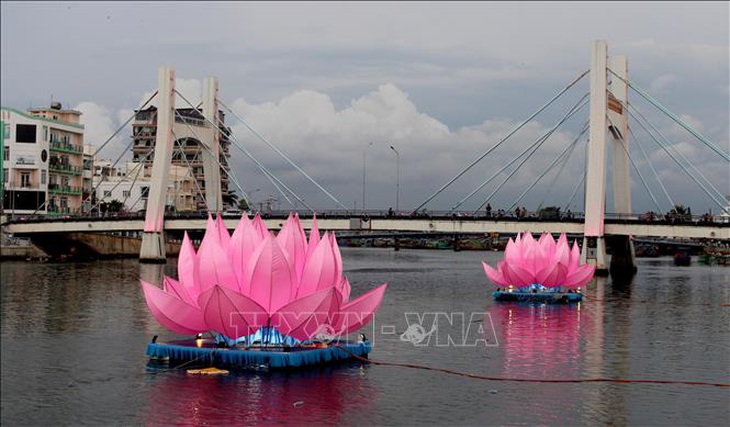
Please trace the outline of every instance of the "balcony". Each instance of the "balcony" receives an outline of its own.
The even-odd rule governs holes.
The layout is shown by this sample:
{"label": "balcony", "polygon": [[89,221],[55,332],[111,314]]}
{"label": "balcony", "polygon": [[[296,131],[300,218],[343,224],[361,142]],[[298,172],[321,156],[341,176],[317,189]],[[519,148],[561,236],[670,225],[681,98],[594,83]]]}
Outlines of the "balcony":
{"label": "balcony", "polygon": [[54,165],[49,165],[49,172],[54,173],[58,173],[70,175],[79,176],[82,174],[82,170],[79,166],[63,165],[56,164]]}
{"label": "balcony", "polygon": [[54,140],[52,137],[49,146],[51,151],[62,152],[73,154],[83,154],[83,147],[78,145],[73,144],[66,142]]}
{"label": "balcony", "polygon": [[48,189],[49,193],[52,194],[75,195],[81,195],[81,188],[73,186],[63,186],[56,184],[49,184]]}

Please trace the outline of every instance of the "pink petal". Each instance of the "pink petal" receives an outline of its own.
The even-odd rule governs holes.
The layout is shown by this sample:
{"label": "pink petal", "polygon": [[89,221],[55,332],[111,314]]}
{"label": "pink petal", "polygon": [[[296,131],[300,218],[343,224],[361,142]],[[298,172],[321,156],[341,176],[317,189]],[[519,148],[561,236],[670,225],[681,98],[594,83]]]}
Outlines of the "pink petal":
{"label": "pink petal", "polygon": [[224,222],[223,223],[222,215],[219,214],[216,221],[216,226],[218,233],[220,246],[227,252],[229,247],[230,239],[231,237],[227,228]]}
{"label": "pink petal", "polygon": [[508,284],[501,272],[493,268],[484,262],[481,262],[486,275],[495,285],[507,286]]}
{"label": "pink petal", "polygon": [[562,285],[565,288],[573,288],[582,286],[586,284],[593,276],[595,271],[595,267],[590,265],[583,265],[579,267],[579,268],[568,273],[568,275],[565,281]]}
{"label": "pink petal", "polygon": [[343,277],[340,283],[338,290],[342,297],[342,301],[346,303],[349,299],[351,291],[351,286],[349,281],[347,277]]}
{"label": "pink petal", "polygon": [[186,230],[183,239],[178,258],[177,270],[179,280],[188,291],[191,296],[197,296],[200,292],[200,287],[197,270],[197,255]]}
{"label": "pink petal", "polygon": [[335,270],[335,261],[334,254],[331,247],[327,231],[324,236],[320,241],[318,246],[309,258],[304,268],[297,292],[297,298],[302,297],[317,291],[332,287],[338,283],[336,279]]}
{"label": "pink petal", "polygon": [[268,236],[264,242],[257,249],[250,261],[247,268],[250,273],[251,290],[249,295],[270,313],[274,312],[287,303],[295,296],[294,277],[289,261],[273,236]]}
{"label": "pink petal", "polygon": [[190,335],[204,332],[209,330],[204,321],[202,313],[199,309],[188,304],[174,296],[145,281],[140,280],[148,308],[155,319],[164,327],[176,333]]}
{"label": "pink petal", "polygon": [[163,290],[169,294],[173,295],[179,299],[197,308],[197,293],[194,298],[188,291],[183,284],[177,281],[170,277],[165,276],[163,280]]}
{"label": "pink petal", "polygon": [[271,326],[276,327],[282,334],[290,336],[300,340],[310,339],[328,323],[333,300],[336,292],[334,288],[323,290],[293,301],[282,307],[275,313],[271,317]]}
{"label": "pink petal", "polygon": [[545,271],[538,277],[536,282],[544,286],[549,288],[553,288],[562,285],[565,279],[568,272],[567,266],[561,263],[557,263],[552,266],[546,267]]}
{"label": "pink petal", "polygon": [[388,284],[382,284],[382,285],[351,301],[343,305],[335,318],[333,326],[336,334],[344,336],[350,334],[366,324],[373,318],[375,313],[379,307]]}
{"label": "pink petal", "polygon": [[529,271],[525,269],[520,266],[507,263],[503,264],[502,272],[503,276],[508,280],[510,284],[519,287],[526,286],[535,283],[535,278],[533,274]]}
{"label": "pink petal", "polygon": [[232,290],[217,285],[199,296],[199,302],[205,321],[209,328],[218,332],[230,338],[237,338],[255,333],[259,327],[267,325],[269,321],[269,315],[263,307],[253,300]]}
{"label": "pink petal", "polygon": [[227,254],[216,240],[210,240],[205,247],[201,246],[198,256],[199,263],[198,268],[198,273],[200,282],[201,292],[205,292],[217,284],[235,290],[239,289],[238,280],[229,261]]}

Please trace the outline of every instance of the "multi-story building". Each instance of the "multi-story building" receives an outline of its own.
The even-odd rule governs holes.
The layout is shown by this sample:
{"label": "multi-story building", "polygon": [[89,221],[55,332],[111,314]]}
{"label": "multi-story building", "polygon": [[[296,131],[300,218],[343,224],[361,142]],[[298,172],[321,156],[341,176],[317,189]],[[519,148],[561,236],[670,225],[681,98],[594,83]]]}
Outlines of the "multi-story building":
{"label": "multi-story building", "polygon": [[21,215],[46,214],[50,215],[79,214],[83,212],[82,200],[84,156],[84,127],[80,122],[81,111],[63,109],[60,102],[52,102],[50,108],[32,108],[24,112],[11,108],[2,107],[0,117],[3,146],[2,168],[3,172],[3,213],[8,214]]}
{"label": "multi-story building", "polygon": [[[191,169],[197,183],[194,197],[197,210],[206,210],[205,195],[205,179],[203,161],[204,157],[209,155],[197,137],[196,130],[207,127],[205,118],[199,110],[190,108],[177,108],[175,114],[175,123],[172,128],[176,136],[173,149],[172,164]],[[157,126],[157,110],[155,106],[137,111],[133,125],[132,137],[134,141],[133,150],[133,161],[145,163],[151,165],[153,160]],[[224,205],[232,204],[229,187],[230,129],[225,124],[225,114],[219,110],[217,117],[217,123],[220,129],[218,165],[220,165],[221,193]]]}
{"label": "multi-story building", "polygon": [[[127,162],[125,170],[115,167],[109,160],[95,161],[95,169],[93,179],[94,197],[95,203],[100,205],[100,211],[106,210],[101,205],[108,207],[114,202],[121,202],[120,208],[126,212],[136,212],[145,211],[151,183],[151,166],[143,163]],[[195,181],[186,167],[170,165],[170,176],[166,197],[167,210],[179,212],[189,212],[197,210],[195,202]]]}

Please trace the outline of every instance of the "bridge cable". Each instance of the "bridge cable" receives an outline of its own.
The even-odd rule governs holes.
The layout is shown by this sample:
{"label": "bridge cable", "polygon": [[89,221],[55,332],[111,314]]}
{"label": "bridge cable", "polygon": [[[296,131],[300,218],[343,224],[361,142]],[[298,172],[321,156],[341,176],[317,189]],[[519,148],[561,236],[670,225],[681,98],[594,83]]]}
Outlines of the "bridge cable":
{"label": "bridge cable", "polygon": [[649,95],[634,85],[627,79],[625,79],[613,72],[612,70],[608,69],[612,74],[621,80],[646,100],[664,113],[682,127],[722,157],[727,161],[730,162],[730,155],[724,152],[712,142],[691,127]]}
{"label": "bridge cable", "polygon": [[[129,190],[127,195],[122,202],[123,207],[126,203],[126,202],[131,194],[131,189],[133,188],[140,173],[144,168],[142,163],[139,163],[141,167],[138,167],[134,178],[129,187],[130,191]],[[127,179],[127,175],[125,171],[125,176],[114,185],[110,191],[112,192]],[[98,207],[104,199],[103,196],[91,209]],[[142,162],[154,151],[151,150],[142,158]],[[132,206],[136,205],[138,199],[142,197],[142,193],[138,198]]]}
{"label": "bridge cable", "polygon": [[125,127],[131,122],[131,120],[135,118],[138,111],[143,109],[158,93],[156,90],[138,109],[134,111],[130,118],[125,121],[93,154],[92,153],[92,157],[96,157],[101,150]]}
{"label": "bridge cable", "polygon": [[[184,161],[187,168],[194,184],[197,192],[197,196],[201,197],[207,211],[210,211],[210,206],[208,205],[208,201],[203,192],[198,181],[197,177],[195,175],[194,170],[188,159],[181,141],[177,137],[174,131],[172,131],[174,142],[179,148],[182,154],[181,156]],[[195,157],[199,158],[199,153],[202,153],[204,145],[205,145],[200,138],[196,138],[198,142],[198,147],[200,150],[195,152]],[[175,108],[175,114],[180,117],[184,120],[184,119],[177,111]],[[198,210],[198,205],[196,201],[196,210]]]}
{"label": "bridge cable", "polygon": [[521,157],[528,153],[517,166],[477,208],[474,212],[476,214],[502,187],[542,145],[560,126],[584,106],[588,103],[588,94],[585,94],[569,111],[566,115],[562,118],[550,129],[542,135],[530,146],[508,163],[473,192],[468,197],[472,195],[499,174],[505,170]]}
{"label": "bridge cable", "polygon": [[581,74],[568,85],[564,88],[550,100],[512,130],[496,144],[483,153],[465,168],[414,209],[414,212],[418,211],[473,167],[528,123],[535,117],[547,108],[568,90],[589,73],[589,69]]}
{"label": "bridge cable", "polygon": [[[648,193],[655,205],[655,206],[660,214],[663,212],[657,201],[653,193],[649,187],[640,170],[631,156],[627,147],[625,141],[622,137],[619,141],[619,144],[626,154],[633,168],[637,173],[642,184]],[[608,120],[611,126],[615,126],[609,117]],[[639,142],[638,138],[636,138],[637,146],[642,146]],[[632,131],[629,129],[630,133]],[[656,178],[658,179],[658,175]],[[671,197],[670,202],[671,204]]]}
{"label": "bridge cable", "polygon": [[[294,205],[293,204],[286,194],[281,188],[278,184],[284,185],[276,177],[247,152],[246,152],[244,148],[244,153],[254,161],[270,182],[279,192],[287,201],[290,205]],[[240,144],[235,136],[232,132],[228,135],[232,138],[232,142],[234,146],[240,150],[242,149],[236,143]],[[223,131],[217,124],[213,123],[208,119],[204,117],[207,122],[212,125],[220,131]],[[182,99],[186,101],[189,105],[193,106],[183,95],[178,92]],[[297,199],[301,201],[298,197],[293,191],[289,189],[284,186],[287,190],[293,194]],[[245,196],[245,191],[241,188],[241,190]],[[303,204],[306,206],[306,203]]]}
{"label": "bridge cable", "polygon": [[[570,155],[572,155],[573,150],[577,145],[577,143],[581,136],[588,132],[590,128],[590,123],[588,121],[580,134],[576,138],[573,143],[570,147],[570,153],[562,160],[560,168],[558,173],[554,175],[550,183],[547,187],[547,194],[549,194],[552,189],[565,168],[567,164]],[[536,212],[540,211],[545,201],[546,197],[543,197],[538,206]],[[569,206],[570,202],[566,205]],[[567,210],[567,206],[564,210]]]}
{"label": "bridge cable", "polygon": [[303,175],[318,188],[327,195],[327,196],[345,210],[349,209],[318,183],[308,174],[275,146],[267,140],[258,132],[245,122],[237,113],[221,102],[222,105],[248,129],[262,141],[283,158],[292,166]]}
{"label": "bridge cable", "polygon": [[[695,167],[689,159],[672,145],[670,141],[643,115],[639,110],[632,106],[633,111],[645,121],[661,138],[664,142],[664,144],[685,161],[687,165],[693,169],[705,182],[711,189],[715,191],[716,195],[723,199],[723,195],[701,171]],[[662,146],[661,142],[655,140],[658,145]],[[676,160],[675,160],[681,167],[682,165]],[[690,173],[685,168],[685,172]],[[697,183],[701,186],[703,185]]]}
{"label": "bridge cable", "polygon": [[[540,136],[534,143],[523,150],[522,152],[501,168],[469,194],[458,202],[451,208],[450,212],[452,212],[459,207],[490,182],[514,163],[531,150],[532,150],[532,153],[547,139],[558,126],[575,112],[577,107],[574,105],[570,112],[550,130],[547,131]],[[578,103],[585,101],[581,106],[587,104],[587,95],[584,95]],[[477,209],[477,212],[482,206],[488,202],[488,201],[491,196]]]}
{"label": "bridge cable", "polygon": [[[583,129],[570,144],[568,144],[565,148],[541,173],[520,195],[511,206],[510,205],[506,212],[511,212],[515,207],[525,196],[557,163],[562,160],[564,166],[578,143],[581,137],[585,135],[589,128],[589,124],[585,123]],[[563,168],[561,168],[556,177],[559,175]]]}
{"label": "bridge cable", "polygon": [[[146,107],[158,93],[156,90],[138,109],[134,111],[132,115],[91,155],[94,159],[102,149],[124,128],[135,118],[138,112]],[[91,198],[93,194],[95,194],[101,184],[105,181],[107,176],[102,174],[100,180],[92,189],[92,190],[87,198],[82,200],[82,204]],[[121,159],[127,152],[131,148],[134,141],[132,140],[125,148],[111,166],[112,171]],[[95,171],[91,171],[93,176]],[[98,206],[98,202],[96,206]]]}
{"label": "bridge cable", "polygon": [[[715,195],[711,194],[706,187],[696,178],[694,174],[687,169],[675,156],[667,147],[671,147],[671,144],[657,128],[637,112],[641,118],[645,120],[653,129],[656,132],[667,142],[663,143],[658,140],[645,128],[640,120],[637,121],[652,138],[680,167],[683,171],[687,173],[704,192],[722,209],[724,209],[723,203],[717,199]],[[637,120],[630,108],[629,112],[634,119]],[[700,174],[707,182],[707,179],[700,173]],[[713,190],[719,193],[716,189],[712,186]],[[689,163],[689,160],[684,159]]]}
{"label": "bridge cable", "polygon": [[586,175],[585,173],[587,168],[585,162],[584,164],[583,172],[581,175],[581,179],[576,184],[573,189],[571,196],[568,201],[566,206],[564,207],[564,211],[566,211],[573,202],[577,193],[580,188],[584,188],[583,185],[585,181]]}
{"label": "bridge cable", "polygon": [[589,94],[587,94],[579,101],[580,105],[574,105],[572,109],[548,132],[541,138],[542,140],[518,165],[486,199],[476,210],[475,213],[481,209],[506,183],[524,164],[542,145],[557,129],[578,111],[589,102],[588,98]]}
{"label": "bridge cable", "polygon": [[[237,180],[229,171],[230,168],[223,168],[218,159],[214,159],[217,164],[222,167],[223,170],[232,181],[238,188],[249,204],[250,198],[237,181]],[[267,176],[270,181],[289,203],[292,204],[291,201],[276,183],[273,182],[268,175]],[[221,127],[214,123],[213,123],[203,115],[203,117],[207,122],[215,127],[219,132],[224,133],[224,131]],[[202,147],[208,151],[208,155],[212,158],[215,157],[212,152],[208,147],[201,143]],[[188,123],[189,129],[196,137],[199,141],[201,139]],[[180,93],[176,91],[184,101],[186,101],[192,108],[192,104]],[[197,107],[193,107],[195,110],[199,110],[199,106],[203,105],[199,103]],[[235,138],[231,131],[230,136],[233,138],[232,143],[234,142]],[[264,171],[265,175],[270,172]],[[233,145],[238,148],[234,143]]]}
{"label": "bridge cable", "polygon": [[[284,187],[289,192],[301,203],[308,209],[313,212],[315,211],[291,189],[290,189],[266,168],[251,154],[245,149],[232,132],[230,135],[234,143],[233,145],[241,151],[254,162],[279,192],[287,201],[291,205],[293,206],[293,204],[281,187]],[[206,121],[218,129],[221,130],[216,124],[211,122],[209,119],[205,118]],[[181,98],[192,105],[182,94],[180,94]],[[221,101],[220,104],[224,105]]]}

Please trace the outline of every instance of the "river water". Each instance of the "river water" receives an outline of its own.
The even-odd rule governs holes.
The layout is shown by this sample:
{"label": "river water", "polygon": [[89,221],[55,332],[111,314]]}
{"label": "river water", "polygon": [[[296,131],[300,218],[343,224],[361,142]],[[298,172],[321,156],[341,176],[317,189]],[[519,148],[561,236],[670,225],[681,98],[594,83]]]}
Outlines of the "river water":
{"label": "river water", "polygon": [[154,334],[162,340],[179,338],[155,323],[146,306],[138,278],[159,279],[161,274],[175,275],[174,260],[165,266],[141,265],[134,259],[78,263],[43,263],[3,262],[1,279],[2,361],[2,425],[352,425],[728,425],[730,421],[730,387],[682,384],[677,381],[730,384],[730,267],[698,265],[675,267],[670,258],[640,259],[638,272],[631,283],[614,283],[611,278],[595,278],[588,286],[583,303],[570,306],[545,306],[494,302],[480,261],[495,265],[503,253],[342,248],[344,266],[356,296],[384,282],[390,283],[375,321],[363,330],[373,343],[372,361],[405,364],[508,379],[584,379],[667,380],[671,383],[609,382],[548,383],[487,380],[439,371],[388,365],[354,363],[293,373],[243,372],[221,377],[197,377],[180,370],[148,370],[144,347]]}

